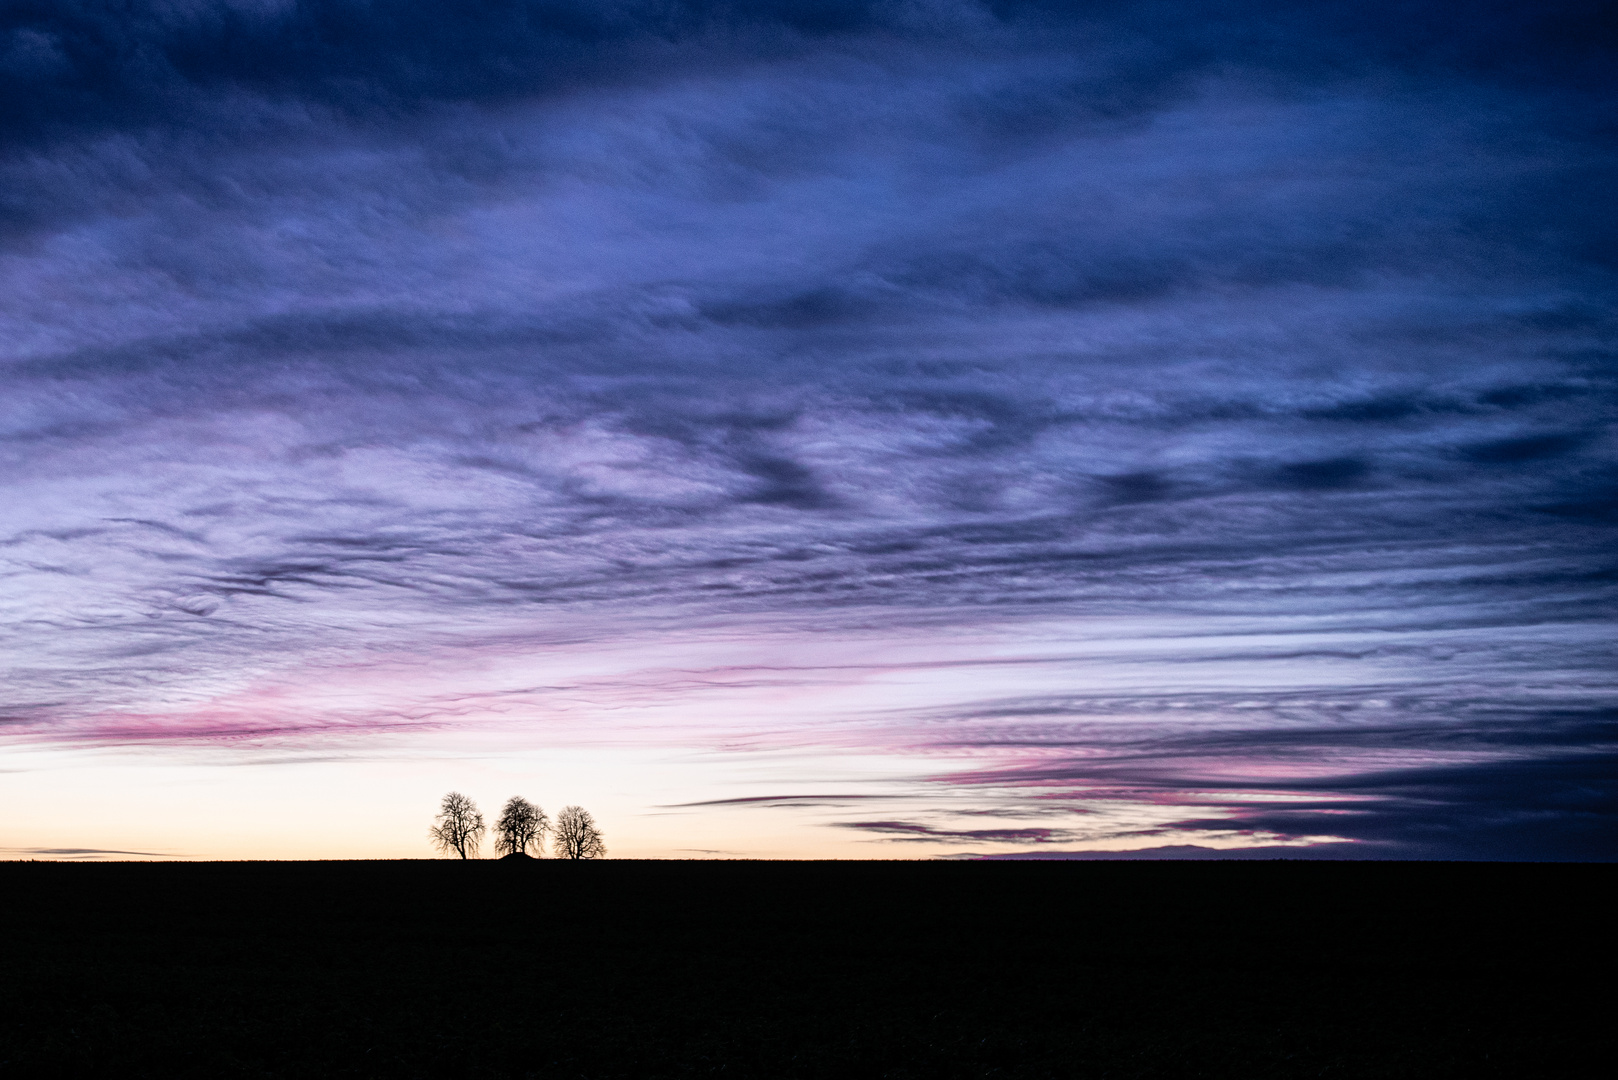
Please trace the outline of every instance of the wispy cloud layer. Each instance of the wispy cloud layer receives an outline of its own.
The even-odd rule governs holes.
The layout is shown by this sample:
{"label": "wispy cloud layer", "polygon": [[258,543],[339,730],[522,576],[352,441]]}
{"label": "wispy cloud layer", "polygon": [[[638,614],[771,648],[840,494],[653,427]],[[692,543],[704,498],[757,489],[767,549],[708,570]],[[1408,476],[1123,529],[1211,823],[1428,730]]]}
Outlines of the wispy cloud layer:
{"label": "wispy cloud layer", "polygon": [[[280,4],[11,5],[0,41],[0,192],[0,434],[6,737],[84,743],[333,736],[566,713],[580,732],[648,701],[853,685],[846,641],[891,642],[917,700],[875,696],[790,723],[793,740],[960,757],[928,780],[939,818],[857,810],[835,823],[878,840],[1047,845],[1340,837],[1389,854],[1611,858],[1615,322],[1611,33],[1600,5],[1405,6],[1374,25],[1355,6],[974,4]],[[1048,645],[1099,618],[1154,626],[1127,648],[1052,667]],[[777,729],[759,720],[695,721],[674,710],[656,736],[715,746]],[[947,661],[993,674],[994,693],[916,665]],[[1032,654],[1001,643],[1022,624],[1055,627]],[[740,626],[731,651],[668,652]],[[974,825],[956,812],[979,794],[1002,820]],[[928,659],[911,646],[977,635]],[[691,803],[775,797],[694,791]],[[557,657],[540,678],[512,657]]]}
{"label": "wispy cloud layer", "polygon": [[19,857],[41,857],[53,859],[95,859],[125,857],[172,859],[186,857],[167,854],[141,851],[107,850],[92,848],[5,848],[0,850]]}

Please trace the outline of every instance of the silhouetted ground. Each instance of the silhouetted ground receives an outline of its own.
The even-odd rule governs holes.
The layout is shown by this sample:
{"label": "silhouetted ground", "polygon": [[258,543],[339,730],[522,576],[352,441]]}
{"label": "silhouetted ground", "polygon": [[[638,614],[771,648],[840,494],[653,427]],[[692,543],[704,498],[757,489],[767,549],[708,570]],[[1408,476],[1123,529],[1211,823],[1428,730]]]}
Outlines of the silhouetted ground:
{"label": "silhouetted ground", "polygon": [[6,930],[0,985],[0,1076],[880,1077],[1500,1077],[1596,1075],[1584,1063],[1611,1059],[1614,866],[1310,863],[862,863],[488,862],[125,864],[0,864],[0,906]]}

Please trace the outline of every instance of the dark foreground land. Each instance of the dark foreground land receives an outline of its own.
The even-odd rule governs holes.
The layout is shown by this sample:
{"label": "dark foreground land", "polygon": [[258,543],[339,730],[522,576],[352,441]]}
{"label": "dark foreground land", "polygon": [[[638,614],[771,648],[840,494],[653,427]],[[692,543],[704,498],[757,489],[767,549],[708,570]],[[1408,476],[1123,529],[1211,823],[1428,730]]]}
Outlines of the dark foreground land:
{"label": "dark foreground land", "polygon": [[1270,863],[485,863],[0,864],[0,912],[6,932],[0,974],[0,1076],[883,1077],[1566,1077],[1600,1075],[1613,1058],[1614,866]]}

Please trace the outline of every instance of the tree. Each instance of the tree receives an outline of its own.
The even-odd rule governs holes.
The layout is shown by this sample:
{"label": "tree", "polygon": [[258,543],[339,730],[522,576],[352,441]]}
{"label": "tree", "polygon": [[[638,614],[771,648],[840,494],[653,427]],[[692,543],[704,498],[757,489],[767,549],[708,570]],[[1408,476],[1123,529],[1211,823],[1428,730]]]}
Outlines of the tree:
{"label": "tree", "polygon": [[484,819],[473,800],[453,790],[444,796],[440,809],[429,835],[436,847],[447,856],[454,853],[464,860],[477,855],[482,836],[485,831]]}
{"label": "tree", "polygon": [[513,796],[507,802],[495,827],[495,848],[503,854],[527,854],[531,846],[537,856],[542,853],[545,835],[549,827],[549,819],[542,809],[519,796]]}
{"label": "tree", "polygon": [[589,812],[577,806],[567,806],[557,817],[554,830],[556,857],[576,860],[602,858],[607,854],[602,836]]}

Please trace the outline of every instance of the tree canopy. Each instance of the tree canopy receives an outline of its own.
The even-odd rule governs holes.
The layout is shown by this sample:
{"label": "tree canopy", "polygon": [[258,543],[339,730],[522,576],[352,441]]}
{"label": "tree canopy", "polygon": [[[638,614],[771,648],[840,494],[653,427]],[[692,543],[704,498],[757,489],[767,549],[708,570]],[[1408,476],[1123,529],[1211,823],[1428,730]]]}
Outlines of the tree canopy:
{"label": "tree canopy", "polygon": [[572,805],[563,809],[557,817],[555,827],[555,849],[557,857],[576,860],[603,858],[607,853],[603,838],[591,814],[579,806]]}
{"label": "tree canopy", "polygon": [[458,855],[462,860],[477,856],[483,834],[486,830],[483,817],[473,800],[458,792],[452,791],[444,796],[435,823],[429,831],[429,836],[437,848],[446,855]]}
{"label": "tree canopy", "polygon": [[506,803],[495,826],[495,848],[502,855],[527,854],[542,855],[546,832],[549,828],[549,820],[543,809],[520,796],[512,796]]}

